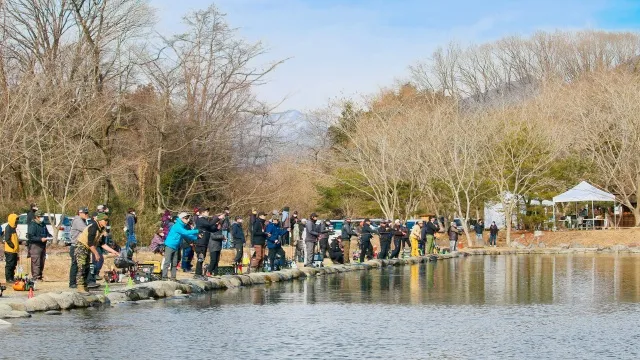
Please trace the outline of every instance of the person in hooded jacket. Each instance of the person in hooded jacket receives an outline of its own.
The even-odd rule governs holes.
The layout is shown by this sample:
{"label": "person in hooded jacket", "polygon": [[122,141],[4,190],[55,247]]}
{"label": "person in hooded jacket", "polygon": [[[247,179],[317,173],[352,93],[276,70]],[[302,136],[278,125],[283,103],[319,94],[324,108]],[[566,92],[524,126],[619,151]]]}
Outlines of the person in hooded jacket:
{"label": "person in hooded jacket", "polygon": [[167,278],[169,268],[171,265],[171,279],[175,281],[176,277],[178,258],[178,249],[180,248],[183,238],[187,239],[190,241],[195,241],[199,235],[199,230],[195,229],[189,229],[188,224],[191,217],[188,213],[184,212],[178,214],[178,218],[175,223],[170,229],[165,241],[165,247],[164,260],[162,272],[162,277],[165,281]]}
{"label": "person in hooded jacket", "polygon": [[10,214],[8,217],[8,222],[5,228],[4,233],[5,268],[5,279],[7,284],[15,282],[15,272],[19,258],[19,242],[16,229],[18,216],[17,214]]}
{"label": "person in hooded jacket", "polygon": [[252,228],[252,245],[254,248],[254,253],[251,259],[251,272],[257,271],[263,267],[264,257],[264,251],[266,242],[266,238],[268,235],[265,231],[266,214],[264,212],[260,212],[257,217],[253,223]]}
{"label": "person in hooded jacket", "polygon": [[284,229],[280,226],[280,220],[276,217],[267,226],[265,231],[268,235],[267,240],[267,247],[269,250],[268,257],[269,261],[272,271],[280,270],[280,266],[276,264],[275,260],[277,255],[281,255],[280,256],[283,261],[287,257],[282,247],[282,241],[284,234],[288,232],[288,230]]}

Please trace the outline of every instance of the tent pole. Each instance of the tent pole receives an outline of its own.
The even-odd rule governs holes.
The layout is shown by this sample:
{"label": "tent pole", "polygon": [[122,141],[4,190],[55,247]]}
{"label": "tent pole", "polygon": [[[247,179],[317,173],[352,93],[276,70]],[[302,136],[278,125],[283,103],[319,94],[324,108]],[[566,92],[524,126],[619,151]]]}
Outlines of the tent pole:
{"label": "tent pole", "polygon": [[593,219],[592,222],[592,229],[595,230],[595,213],[594,204],[592,200],[591,202],[591,206],[592,204],[591,211],[591,218]]}
{"label": "tent pole", "polygon": [[553,215],[552,213],[553,222],[552,231],[555,231],[556,229],[556,216],[555,201],[553,204]]}

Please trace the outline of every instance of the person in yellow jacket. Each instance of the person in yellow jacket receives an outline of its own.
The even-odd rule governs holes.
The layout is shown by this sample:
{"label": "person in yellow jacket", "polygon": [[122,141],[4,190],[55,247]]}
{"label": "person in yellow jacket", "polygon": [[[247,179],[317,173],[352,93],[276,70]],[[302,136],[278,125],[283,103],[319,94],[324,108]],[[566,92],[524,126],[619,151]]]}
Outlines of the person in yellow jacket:
{"label": "person in yellow jacket", "polygon": [[413,227],[410,234],[411,250],[411,257],[416,257],[420,255],[419,252],[418,246],[419,240],[421,236],[421,229],[423,225],[423,221],[418,221]]}
{"label": "person in yellow jacket", "polygon": [[17,266],[19,258],[19,242],[16,230],[18,215],[16,214],[10,214],[8,217],[8,222],[4,231],[4,237],[5,245],[4,243],[5,259],[5,279],[7,283],[13,283],[15,280],[15,270]]}

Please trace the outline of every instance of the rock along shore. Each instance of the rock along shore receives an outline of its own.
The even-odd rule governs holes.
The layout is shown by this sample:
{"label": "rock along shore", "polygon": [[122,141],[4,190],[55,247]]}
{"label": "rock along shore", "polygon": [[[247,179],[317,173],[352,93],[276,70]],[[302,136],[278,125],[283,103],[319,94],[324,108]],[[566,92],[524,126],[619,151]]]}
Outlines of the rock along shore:
{"label": "rock along shore", "polygon": [[618,246],[604,248],[542,248],[524,249],[496,248],[466,249],[460,252],[449,254],[386,260],[375,259],[359,264],[336,265],[318,268],[308,268],[286,269],[274,272],[263,272],[240,275],[227,275],[209,278],[208,280],[186,279],[178,281],[156,281],[148,283],[137,284],[130,288],[112,291],[108,295],[94,294],[85,297],[74,291],[50,292],[38,295],[30,299],[18,298],[8,298],[0,302],[0,325],[10,325],[1,319],[18,318],[29,318],[33,312],[44,312],[48,314],[60,314],[60,311],[79,308],[112,306],[119,303],[154,300],[164,298],[181,297],[208,292],[261,284],[289,281],[299,279],[355,271],[364,271],[381,267],[410,265],[471,255],[504,255],[527,254],[568,254],[591,253],[640,253],[640,248],[630,248]]}

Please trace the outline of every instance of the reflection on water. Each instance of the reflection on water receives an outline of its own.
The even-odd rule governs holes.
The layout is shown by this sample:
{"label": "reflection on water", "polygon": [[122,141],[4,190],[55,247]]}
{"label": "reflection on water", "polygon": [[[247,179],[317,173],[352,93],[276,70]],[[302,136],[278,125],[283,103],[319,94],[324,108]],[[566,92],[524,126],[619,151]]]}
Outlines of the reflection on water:
{"label": "reflection on water", "polygon": [[[106,310],[76,310],[59,317],[38,314],[27,320],[12,320],[14,327],[0,329],[3,344],[46,344],[29,348],[29,358],[159,358],[172,357],[236,359],[303,358],[307,359],[342,358],[416,359],[431,358],[477,359],[486,358],[639,358],[637,344],[640,339],[640,257],[629,255],[523,255],[519,256],[475,256],[419,265],[352,272],[284,283],[228,290],[184,300],[171,299],[137,305],[125,304]],[[26,358],[21,346],[4,346],[0,351],[0,358]],[[71,345],[82,339],[82,353]]]}

